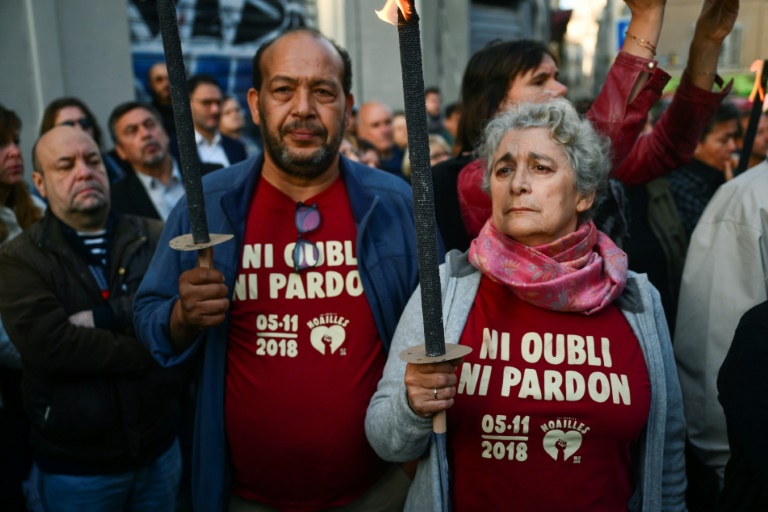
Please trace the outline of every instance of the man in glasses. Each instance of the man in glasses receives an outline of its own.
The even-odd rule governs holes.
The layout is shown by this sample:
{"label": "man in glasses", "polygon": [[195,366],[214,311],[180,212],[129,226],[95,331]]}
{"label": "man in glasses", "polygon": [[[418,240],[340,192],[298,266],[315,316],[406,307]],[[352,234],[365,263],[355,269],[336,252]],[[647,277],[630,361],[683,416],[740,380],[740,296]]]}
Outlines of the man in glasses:
{"label": "man in glasses", "polygon": [[339,157],[339,147],[354,100],[351,94],[351,64],[347,53],[314,30],[300,28],[261,46],[254,59],[253,86],[247,97],[254,122],[261,126],[265,143],[264,155],[205,177],[206,209],[211,231],[236,233],[235,241],[215,247],[213,269],[195,268],[194,254],[175,252],[167,247],[168,240],[189,230],[186,205],[177,207],[169,218],[162,242],[135,302],[137,331],[161,364],[173,365],[196,356],[202,356],[192,474],[194,506],[199,510],[401,510],[409,482],[401,470],[378,459],[363,434],[365,411],[384,368],[386,354],[401,312],[418,282],[411,193],[404,180]]}
{"label": "man in glasses", "polygon": [[246,154],[245,146],[239,141],[221,134],[219,130],[222,102],[222,91],[217,81],[211,76],[200,74],[189,79],[188,84],[191,111],[198,151],[201,162],[219,164],[224,168],[246,159]]}
{"label": "man in glasses", "polygon": [[150,67],[147,77],[148,86],[152,97],[152,105],[158,112],[161,116],[161,120],[168,136],[174,138],[176,133],[175,123],[173,115],[172,102],[170,94],[170,87],[167,68],[165,62],[157,62]]}

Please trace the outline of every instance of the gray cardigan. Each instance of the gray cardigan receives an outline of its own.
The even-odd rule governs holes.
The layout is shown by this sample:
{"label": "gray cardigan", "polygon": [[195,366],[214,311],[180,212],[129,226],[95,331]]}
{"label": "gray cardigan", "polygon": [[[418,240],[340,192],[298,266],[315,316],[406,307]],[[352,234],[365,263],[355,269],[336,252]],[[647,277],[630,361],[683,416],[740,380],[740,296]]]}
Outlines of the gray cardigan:
{"label": "gray cardigan", "polygon": [[[637,483],[627,509],[653,512],[685,510],[684,496],[686,485],[684,453],[685,426],[682,409],[681,394],[668,331],[658,293],[644,276],[630,272],[626,288],[617,303],[639,341],[644,355],[652,390],[650,411],[646,427],[641,436],[636,466]],[[398,325],[382,378],[368,408],[365,425],[368,438],[375,451],[385,460],[403,462],[419,458],[418,468],[407,499],[405,511],[444,510],[439,489],[440,478],[436,443],[432,443],[432,421],[416,415],[408,405],[404,382],[405,364],[398,355],[403,348],[424,343],[420,290],[415,290]],[[440,269],[443,295],[443,310],[446,342],[458,344],[480,283],[481,274],[468,263],[467,255],[451,251]]]}

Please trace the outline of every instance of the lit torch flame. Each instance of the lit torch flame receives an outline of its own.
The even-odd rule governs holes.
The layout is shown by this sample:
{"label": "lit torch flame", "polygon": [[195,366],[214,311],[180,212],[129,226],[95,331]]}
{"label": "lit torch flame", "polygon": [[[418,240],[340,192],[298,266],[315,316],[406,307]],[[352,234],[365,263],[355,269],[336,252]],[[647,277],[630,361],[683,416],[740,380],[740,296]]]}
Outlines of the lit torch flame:
{"label": "lit torch flame", "polygon": [[406,21],[410,19],[411,13],[411,6],[409,0],[387,0],[385,5],[381,10],[375,11],[378,17],[382,20],[393,25],[397,26],[397,9],[399,8],[403,15]]}
{"label": "lit torch flame", "polygon": [[761,103],[765,100],[765,91],[762,87],[761,75],[763,70],[763,60],[755,60],[752,64],[749,70],[756,73],[754,85],[749,97],[750,101],[754,102],[756,100],[756,96],[759,94]]}

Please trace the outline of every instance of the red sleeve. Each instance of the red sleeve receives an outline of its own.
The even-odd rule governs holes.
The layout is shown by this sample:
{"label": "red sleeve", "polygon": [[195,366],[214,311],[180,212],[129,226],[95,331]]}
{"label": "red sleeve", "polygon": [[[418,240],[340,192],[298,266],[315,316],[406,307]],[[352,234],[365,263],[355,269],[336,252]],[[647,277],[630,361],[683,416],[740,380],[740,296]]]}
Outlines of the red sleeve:
{"label": "red sleeve", "polygon": [[[649,110],[658,100],[669,79],[669,75],[659,68],[655,61],[631,55],[620,51],[617,57],[610,69],[604,85],[586,116],[598,132],[608,137],[612,144],[612,169],[618,169],[627,157],[646,123]],[[641,73],[651,73],[650,78],[632,102],[628,103],[631,92]]]}
{"label": "red sleeve", "polygon": [[650,134],[642,135],[634,145],[625,161],[618,167],[614,166],[614,176],[628,186],[642,184],[664,175],[688,163],[690,160],[702,134],[724,97],[728,95],[732,87],[732,81],[720,92],[707,91],[693,85],[685,72],[670,104]]}

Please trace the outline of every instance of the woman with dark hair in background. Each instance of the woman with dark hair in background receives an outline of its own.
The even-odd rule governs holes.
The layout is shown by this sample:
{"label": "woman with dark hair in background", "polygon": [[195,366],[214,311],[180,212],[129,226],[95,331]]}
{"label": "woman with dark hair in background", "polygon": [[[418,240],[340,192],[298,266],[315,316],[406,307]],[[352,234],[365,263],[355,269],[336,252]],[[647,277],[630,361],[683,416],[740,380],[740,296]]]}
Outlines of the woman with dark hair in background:
{"label": "woman with dark hair in background", "polygon": [[102,149],[102,133],[94,115],[86,105],[80,99],[73,97],[62,97],[51,102],[45,109],[40,126],[39,135],[42,135],[54,127],[61,125],[67,125],[79,128],[89,134],[94,140],[99,148]]}
{"label": "woman with dark hair in background", "polygon": [[[93,113],[82,100],[75,97],[63,97],[52,101],[46,108],[43,114],[39,132],[40,137],[55,126],[66,125],[79,128],[89,134],[95,141],[99,149],[103,152],[102,139],[102,132]],[[107,170],[110,183],[116,182],[127,172],[133,172],[130,165],[118,157],[114,150],[102,155]]]}
{"label": "woman with dark hair in background", "polygon": [[0,105],[0,244],[11,239],[42,217],[41,203],[36,203],[30,193],[24,180],[23,158],[19,146],[19,134],[21,127],[21,122],[16,113]]}
{"label": "woman with dark hair in background", "polygon": [[[687,66],[673,102],[651,134],[640,137],[650,109],[657,101],[669,78],[654,61],[666,0],[625,0],[632,14],[624,45],[612,66],[600,93],[586,115],[600,133],[609,137],[612,143],[612,176],[628,186],[643,183],[676,169],[688,161],[696,146],[700,134],[730,87],[718,93],[711,92],[716,76],[717,59],[723,40],[732,29],[738,10],[738,0],[706,0],[697,23]],[[490,200],[479,190],[484,164],[473,160],[473,153],[485,123],[498,112],[521,101],[534,102],[565,95],[567,88],[558,81],[558,70],[555,56],[544,43],[528,40],[507,42],[494,41],[470,59],[464,74],[461,90],[462,115],[459,124],[456,145],[460,149],[458,157],[435,167],[433,174],[437,221],[446,249],[466,250],[490,214]],[[625,208],[621,186],[612,182],[606,214],[598,213],[597,223],[618,242],[627,229],[622,213]]]}
{"label": "woman with dark hair in background", "polygon": [[[27,444],[28,432],[28,422],[22,407],[20,386],[21,374],[21,360],[18,352],[11,342],[0,321],[0,455],[0,494],[3,510],[14,511],[26,511],[21,482],[26,478],[31,466],[30,453]],[[0,105],[0,246],[9,241],[42,217],[42,208],[36,204],[24,181],[23,158],[19,147],[20,119],[14,112]]]}

